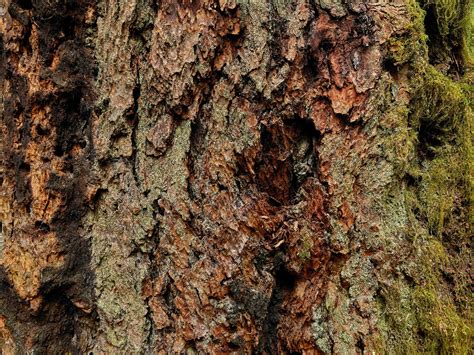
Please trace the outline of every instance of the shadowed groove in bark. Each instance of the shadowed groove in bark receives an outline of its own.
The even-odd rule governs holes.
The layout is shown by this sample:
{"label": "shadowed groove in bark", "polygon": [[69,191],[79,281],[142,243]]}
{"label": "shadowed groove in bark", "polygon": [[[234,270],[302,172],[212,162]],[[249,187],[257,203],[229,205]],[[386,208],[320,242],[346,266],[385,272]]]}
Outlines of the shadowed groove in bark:
{"label": "shadowed groove in bark", "polygon": [[[132,166],[132,170],[135,182],[140,187],[140,179],[138,175],[137,168],[137,146],[136,137],[137,133],[139,116],[138,112],[139,108],[140,90],[140,75],[137,68],[136,71],[136,82],[132,92],[133,98],[133,104],[130,110],[129,117],[128,115],[127,119],[132,127],[131,139],[132,149],[132,153],[130,158],[130,162]],[[137,67],[139,66],[136,64]]]}
{"label": "shadowed groove in bark", "polygon": [[286,295],[294,290],[297,275],[295,275],[287,271],[281,259],[280,261],[278,254],[274,261],[276,270],[274,275],[275,281],[275,287],[273,288],[271,297],[268,303],[268,305],[262,331],[259,341],[259,352],[267,354],[276,354],[282,351],[287,351],[287,349],[279,349],[279,344],[278,327],[280,320],[281,305]]}

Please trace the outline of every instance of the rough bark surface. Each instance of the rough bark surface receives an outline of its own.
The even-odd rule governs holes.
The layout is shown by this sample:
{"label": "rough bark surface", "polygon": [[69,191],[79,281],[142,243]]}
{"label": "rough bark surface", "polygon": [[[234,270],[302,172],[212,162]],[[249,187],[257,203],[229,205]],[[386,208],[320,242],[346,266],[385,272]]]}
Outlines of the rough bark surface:
{"label": "rough bark surface", "polygon": [[[419,62],[430,65],[422,31],[417,33],[421,9],[413,1],[263,0],[109,0],[105,1],[3,0],[0,9],[2,101],[2,185],[0,259],[0,341],[4,353],[44,352],[115,353],[293,353],[359,353],[398,349],[426,349],[423,339],[432,339],[420,313],[439,306],[437,302],[422,311],[416,302],[403,303],[428,283],[420,273],[425,248],[442,248],[457,274],[440,281],[441,293],[435,299],[446,297],[465,336],[458,343],[472,341],[470,327],[458,288],[469,289],[469,240],[435,239],[428,216],[413,215],[406,191],[416,190],[416,178],[407,172],[410,160],[429,165],[433,158],[423,149],[434,140],[420,131],[409,125],[416,89]],[[469,230],[465,198],[459,192],[452,207],[461,217],[452,221],[452,230]],[[405,326],[392,307],[395,302],[409,315]],[[443,350],[445,342],[433,336],[433,349]]]}

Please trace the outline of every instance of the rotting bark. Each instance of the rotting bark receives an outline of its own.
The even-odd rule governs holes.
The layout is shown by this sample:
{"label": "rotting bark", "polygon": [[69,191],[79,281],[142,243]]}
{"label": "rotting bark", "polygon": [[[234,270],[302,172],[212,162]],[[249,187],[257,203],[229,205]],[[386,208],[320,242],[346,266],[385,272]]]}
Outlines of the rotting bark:
{"label": "rotting bark", "polygon": [[[361,353],[373,351],[462,351],[467,348],[473,331],[469,321],[469,266],[461,261],[469,257],[468,197],[458,178],[439,178],[429,167],[445,164],[445,149],[461,160],[470,157],[471,145],[458,137],[470,130],[471,108],[466,92],[444,74],[459,79],[464,69],[451,67],[432,79],[421,9],[414,1],[355,1],[143,0],[77,1],[3,0],[1,21],[2,135],[2,231],[0,257],[0,343],[4,352],[178,353],[183,352],[222,353]],[[423,81],[436,92],[439,105],[457,99],[460,114],[453,137],[444,135],[453,112],[424,109],[426,93],[417,86]],[[436,185],[443,191],[447,182],[453,185],[452,207],[461,217],[444,217],[444,207],[426,194]],[[426,276],[427,251],[435,253],[433,275]],[[419,205],[425,203],[443,214],[441,219]],[[430,112],[439,120],[430,125],[425,113]],[[454,266],[460,269],[448,279],[443,278]],[[454,327],[439,323],[447,315]],[[453,85],[448,97],[440,86]]]}
{"label": "rotting bark", "polygon": [[92,49],[87,44],[87,32],[95,29],[93,1],[79,1],[73,6],[60,2],[38,1],[3,2],[2,9],[8,13],[2,17],[2,35],[3,132],[2,139],[4,170],[2,192],[6,200],[3,222],[3,239],[1,275],[2,285],[1,310],[19,352],[37,349],[47,352],[57,352],[66,349],[77,349],[93,335],[95,318],[93,310],[93,275],[90,269],[90,246],[81,229],[81,220],[87,212],[90,164],[93,155],[91,123],[91,111],[94,106],[95,97],[92,89],[96,67]]}

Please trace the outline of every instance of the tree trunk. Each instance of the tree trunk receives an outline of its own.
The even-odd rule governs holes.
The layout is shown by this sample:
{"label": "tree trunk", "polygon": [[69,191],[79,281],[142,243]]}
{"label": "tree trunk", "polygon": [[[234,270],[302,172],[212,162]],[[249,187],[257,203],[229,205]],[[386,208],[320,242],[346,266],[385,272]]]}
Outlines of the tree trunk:
{"label": "tree trunk", "polygon": [[333,353],[337,354],[441,352],[467,354],[472,343],[470,243],[472,180],[472,95],[466,30],[470,1],[453,0],[451,13],[443,1],[383,0],[379,2],[331,0],[1,0],[0,5],[2,109],[2,131],[0,273],[0,345],[3,353]]}

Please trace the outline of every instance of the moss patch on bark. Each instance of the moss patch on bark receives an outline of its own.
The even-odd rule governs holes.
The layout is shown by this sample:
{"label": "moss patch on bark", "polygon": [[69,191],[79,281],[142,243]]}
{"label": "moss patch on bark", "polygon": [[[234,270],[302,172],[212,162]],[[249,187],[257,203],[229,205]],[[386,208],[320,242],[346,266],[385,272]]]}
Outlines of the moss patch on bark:
{"label": "moss patch on bark", "polygon": [[461,78],[463,72],[469,73],[470,29],[470,1],[421,1],[423,8],[434,6],[439,32],[447,42],[456,38],[463,41],[465,61],[458,75],[446,75],[430,63],[426,32],[423,27],[425,12],[415,1],[410,1],[408,6],[412,20],[405,33],[391,40],[388,47],[388,57],[398,74],[407,68],[408,90],[409,99],[406,106],[402,105],[390,111],[392,121],[398,121],[396,134],[389,137],[387,143],[393,151],[397,174],[401,175],[404,181],[402,185],[407,220],[405,232],[411,251],[404,266],[400,268],[400,277],[382,287],[379,301],[381,318],[380,327],[384,336],[380,343],[381,352],[414,353],[468,354],[470,350],[473,338],[472,296],[469,290],[469,261],[471,254],[473,183],[472,150],[473,86],[466,74],[463,80],[455,81],[453,77]]}

